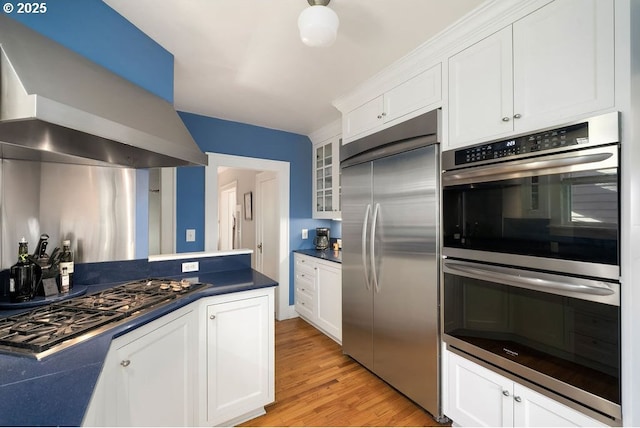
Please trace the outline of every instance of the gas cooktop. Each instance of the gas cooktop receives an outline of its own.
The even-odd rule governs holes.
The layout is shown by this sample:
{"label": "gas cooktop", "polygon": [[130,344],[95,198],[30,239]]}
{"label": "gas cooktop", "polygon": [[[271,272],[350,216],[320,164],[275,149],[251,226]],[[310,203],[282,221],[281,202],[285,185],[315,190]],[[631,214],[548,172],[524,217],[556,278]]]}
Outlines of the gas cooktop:
{"label": "gas cooktop", "polygon": [[48,355],[91,337],[123,320],[133,318],[170,302],[178,297],[187,295],[208,285],[203,283],[194,283],[184,280],[147,279],[127,283],[104,291],[55,303],[0,320],[0,350],[34,356],[38,358]]}

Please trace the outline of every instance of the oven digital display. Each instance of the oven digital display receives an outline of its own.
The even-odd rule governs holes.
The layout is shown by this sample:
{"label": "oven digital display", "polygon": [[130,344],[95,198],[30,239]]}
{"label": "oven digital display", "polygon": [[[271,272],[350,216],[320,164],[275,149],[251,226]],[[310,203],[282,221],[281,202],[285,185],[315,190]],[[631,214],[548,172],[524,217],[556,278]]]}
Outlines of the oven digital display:
{"label": "oven digital display", "polygon": [[588,122],[579,124],[502,141],[495,142],[457,150],[455,153],[455,165],[461,165],[490,160],[516,156],[531,153],[551,150],[564,147],[588,143]]}

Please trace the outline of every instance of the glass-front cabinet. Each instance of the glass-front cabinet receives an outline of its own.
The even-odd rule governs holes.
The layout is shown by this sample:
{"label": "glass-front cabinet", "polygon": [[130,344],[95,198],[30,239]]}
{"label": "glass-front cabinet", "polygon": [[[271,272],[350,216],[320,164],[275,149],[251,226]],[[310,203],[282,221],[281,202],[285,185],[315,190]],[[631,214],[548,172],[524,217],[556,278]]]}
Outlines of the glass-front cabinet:
{"label": "glass-front cabinet", "polygon": [[338,219],[341,217],[340,198],[340,177],[339,150],[341,143],[341,136],[339,135],[327,140],[313,145],[313,151],[314,155],[313,164],[313,196],[314,194],[313,218],[326,219]]}

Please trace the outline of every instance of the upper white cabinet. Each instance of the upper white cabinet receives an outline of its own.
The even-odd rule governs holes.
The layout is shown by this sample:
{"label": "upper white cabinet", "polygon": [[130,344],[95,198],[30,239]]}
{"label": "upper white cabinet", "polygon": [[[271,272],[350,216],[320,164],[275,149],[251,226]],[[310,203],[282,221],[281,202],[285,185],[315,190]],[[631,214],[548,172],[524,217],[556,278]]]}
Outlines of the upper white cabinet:
{"label": "upper white cabinet", "polygon": [[343,115],[343,145],[396,123],[397,119],[423,108],[440,102],[442,93],[441,82],[441,65],[437,64],[390,89]]}
{"label": "upper white cabinet", "polygon": [[339,152],[341,141],[341,135],[336,135],[328,140],[313,144],[314,161],[313,174],[313,199],[314,203],[313,210],[313,218],[324,219],[337,219],[341,218],[340,202],[340,165]]}
{"label": "upper white cabinet", "polygon": [[614,106],[614,16],[613,1],[593,0],[556,0],[449,58],[449,148],[549,126]]}
{"label": "upper white cabinet", "polygon": [[494,427],[533,426],[573,427],[580,426],[607,426],[602,423],[561,403],[530,389],[458,355],[445,351],[448,369],[447,378],[447,396],[444,401],[444,413],[458,426],[490,426]]}

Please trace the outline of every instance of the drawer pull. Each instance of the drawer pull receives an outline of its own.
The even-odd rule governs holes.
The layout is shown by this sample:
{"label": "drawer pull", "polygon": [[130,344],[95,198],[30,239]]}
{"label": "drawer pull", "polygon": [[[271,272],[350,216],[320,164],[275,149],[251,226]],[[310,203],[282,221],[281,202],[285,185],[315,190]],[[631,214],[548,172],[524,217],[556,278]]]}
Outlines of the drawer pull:
{"label": "drawer pull", "polygon": [[120,361],[122,362],[120,363],[122,367],[128,367],[130,364],[130,360],[122,360],[124,361]]}

